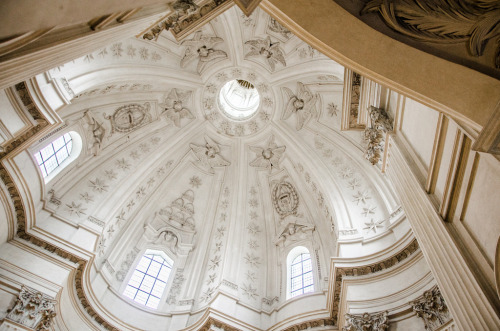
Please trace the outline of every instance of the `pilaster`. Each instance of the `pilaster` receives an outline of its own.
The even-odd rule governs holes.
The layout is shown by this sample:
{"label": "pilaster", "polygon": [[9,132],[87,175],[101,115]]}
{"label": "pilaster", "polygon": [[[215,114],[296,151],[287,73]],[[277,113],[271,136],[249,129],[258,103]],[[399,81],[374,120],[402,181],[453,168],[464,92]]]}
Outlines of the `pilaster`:
{"label": "pilaster", "polygon": [[416,177],[405,159],[402,151],[395,142],[394,137],[390,137],[389,148],[389,165],[386,173],[400,199],[409,221],[426,259],[453,316],[457,327],[461,330],[500,330],[500,320],[494,308],[487,299],[477,281],[468,267],[458,248],[444,225],[443,221],[434,208],[426,193],[420,185]]}

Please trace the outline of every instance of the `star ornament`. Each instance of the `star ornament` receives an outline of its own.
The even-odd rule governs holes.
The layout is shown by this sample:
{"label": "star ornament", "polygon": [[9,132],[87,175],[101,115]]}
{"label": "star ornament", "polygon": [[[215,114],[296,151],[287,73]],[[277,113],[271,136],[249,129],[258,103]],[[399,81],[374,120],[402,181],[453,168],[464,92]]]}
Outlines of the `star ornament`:
{"label": "star ornament", "polygon": [[297,94],[294,94],[288,87],[282,87],[285,93],[289,100],[286,107],[284,112],[283,119],[286,120],[291,117],[292,114],[295,114],[296,118],[296,130],[301,130],[303,127],[312,117],[317,116],[316,104],[319,97],[318,95],[313,93],[310,89],[301,82],[297,82]]}
{"label": "star ornament", "polygon": [[190,144],[190,147],[200,163],[210,169],[213,174],[213,167],[222,167],[229,166],[230,162],[224,159],[220,154],[220,149],[219,145],[206,135],[205,140],[205,146],[201,146],[194,144]]}
{"label": "star ornament", "polygon": [[250,47],[250,51],[245,56],[245,58],[257,56],[262,57],[266,60],[270,67],[271,71],[274,71],[277,63],[279,62],[284,66],[286,66],[286,63],[283,52],[279,46],[279,42],[272,43],[269,36],[265,39],[260,39],[250,40],[244,43]]}
{"label": "star ornament", "polygon": [[268,142],[267,147],[262,147],[250,146],[251,150],[256,153],[256,157],[250,164],[250,166],[260,168],[264,168],[271,173],[273,169],[279,169],[279,163],[281,158],[285,151],[286,146],[278,146],[274,141],[274,136],[271,136]]}
{"label": "star ornament", "polygon": [[380,228],[384,226],[380,223],[382,222],[375,222],[372,218],[371,221],[366,223],[365,221],[365,225],[367,225],[362,229],[367,230],[367,234],[369,231],[370,233],[372,229],[374,233],[377,233],[377,228]]}
{"label": "star ornament", "polygon": [[185,107],[186,104],[191,95],[192,91],[181,92],[174,88],[170,92],[165,100],[164,104],[161,104],[164,108],[162,115],[166,117],[172,121],[176,127],[180,127],[180,123],[182,118],[194,119],[195,118],[191,111]]}

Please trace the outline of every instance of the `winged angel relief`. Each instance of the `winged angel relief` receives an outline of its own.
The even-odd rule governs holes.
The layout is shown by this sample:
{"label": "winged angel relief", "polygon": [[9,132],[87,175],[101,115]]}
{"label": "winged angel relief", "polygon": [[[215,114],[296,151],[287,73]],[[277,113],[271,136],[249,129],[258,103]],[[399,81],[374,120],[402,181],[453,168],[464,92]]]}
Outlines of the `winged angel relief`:
{"label": "winged angel relief", "polygon": [[262,57],[266,60],[270,67],[271,71],[275,71],[276,63],[280,63],[284,66],[286,66],[286,63],[283,52],[279,46],[279,42],[272,43],[270,38],[268,35],[267,39],[260,39],[250,40],[244,43],[252,49],[245,56],[245,58],[255,56]]}
{"label": "winged angel relief", "polygon": [[220,154],[220,149],[219,145],[206,135],[205,140],[205,145],[201,146],[193,144],[189,144],[192,150],[198,159],[199,163],[209,169],[212,174],[213,172],[213,167],[224,167],[230,165],[230,162],[224,159]]}
{"label": "winged angel relief", "polygon": [[279,163],[281,158],[286,150],[286,146],[278,146],[274,140],[274,136],[271,136],[267,144],[267,147],[250,146],[251,150],[256,153],[256,158],[250,162],[250,166],[260,168],[264,168],[271,173],[273,169],[279,169]]}
{"label": "winged angel relief", "polygon": [[214,37],[203,35],[201,31],[195,33],[193,38],[189,40],[185,40],[180,44],[183,46],[187,46],[180,64],[183,69],[192,62],[198,59],[197,70],[198,73],[201,73],[207,64],[211,61],[216,59],[227,58],[227,53],[221,50],[217,50],[213,48],[216,44],[223,42],[223,39],[219,37]]}
{"label": "winged angel relief", "polygon": [[288,87],[283,87],[284,92],[288,96],[289,100],[285,109],[283,117],[286,121],[292,114],[296,114],[296,129],[299,130],[308,122],[310,118],[317,115],[316,103],[319,98],[317,94],[312,93],[310,89],[301,82],[297,82],[297,92],[296,96]]}
{"label": "winged angel relief", "polygon": [[159,105],[165,108],[162,115],[166,117],[172,121],[176,127],[180,127],[180,122],[182,118],[195,119],[194,115],[185,106],[192,92],[191,91],[181,92],[174,88],[170,92],[166,98],[164,103]]}

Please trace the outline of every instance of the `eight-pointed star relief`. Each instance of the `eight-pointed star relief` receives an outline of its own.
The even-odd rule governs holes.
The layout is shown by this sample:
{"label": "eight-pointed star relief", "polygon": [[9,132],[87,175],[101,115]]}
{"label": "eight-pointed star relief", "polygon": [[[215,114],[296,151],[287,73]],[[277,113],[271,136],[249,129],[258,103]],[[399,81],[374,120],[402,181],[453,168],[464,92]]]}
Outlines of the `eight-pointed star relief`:
{"label": "eight-pointed star relief", "polygon": [[285,152],[286,146],[278,146],[274,141],[274,136],[271,136],[266,147],[249,146],[251,150],[256,153],[256,158],[249,165],[253,167],[263,168],[268,169],[270,174],[274,168],[279,169],[279,165],[280,159]]}
{"label": "eight-pointed star relief", "polygon": [[224,167],[230,165],[230,162],[224,159],[220,154],[220,149],[219,145],[206,135],[205,137],[205,145],[201,146],[194,144],[189,144],[192,150],[198,159],[200,164],[210,169],[213,174],[213,167]]}
{"label": "eight-pointed star relief", "polygon": [[193,119],[195,118],[191,111],[185,107],[186,104],[192,93],[191,91],[181,92],[174,88],[173,88],[168,95],[163,104],[159,105],[165,108],[162,115],[167,117],[173,122],[176,127],[180,127],[180,122],[182,118],[186,118]]}
{"label": "eight-pointed star relief", "polygon": [[284,120],[288,119],[292,114],[296,114],[296,130],[301,130],[305,123],[309,122],[309,119],[317,115],[316,103],[319,98],[318,94],[314,94],[310,89],[301,82],[297,82],[297,92],[296,96],[288,87],[282,87],[289,100],[285,109],[283,117]]}
{"label": "eight-pointed star relief", "polygon": [[198,57],[197,73],[201,73],[208,62],[212,61],[219,58],[226,58],[227,56],[226,52],[219,50],[215,50],[213,47],[217,44],[223,42],[223,39],[219,37],[212,37],[203,35],[201,31],[197,31],[192,39],[181,42],[181,46],[186,46],[186,49],[180,63],[180,67],[184,68]]}
{"label": "eight-pointed star relief", "polygon": [[280,62],[284,66],[286,66],[286,63],[283,52],[279,46],[279,42],[272,43],[269,36],[265,39],[256,39],[245,42],[245,45],[249,46],[251,50],[246,55],[245,53],[245,58],[256,56],[262,57],[266,60],[270,67],[271,71],[275,71],[276,63]]}

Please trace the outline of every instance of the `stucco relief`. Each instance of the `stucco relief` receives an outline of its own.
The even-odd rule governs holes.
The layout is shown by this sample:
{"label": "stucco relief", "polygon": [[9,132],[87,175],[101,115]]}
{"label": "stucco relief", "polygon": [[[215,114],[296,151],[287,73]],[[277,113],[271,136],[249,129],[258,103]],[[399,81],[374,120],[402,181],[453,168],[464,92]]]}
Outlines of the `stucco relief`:
{"label": "stucco relief", "polygon": [[380,313],[372,314],[366,312],[361,315],[346,314],[346,324],[343,328],[343,331],[384,331],[388,329],[389,325],[388,313],[389,312],[385,311]]}
{"label": "stucco relief", "polygon": [[433,331],[438,329],[452,319],[452,317],[437,285],[432,288],[424,292],[423,295],[416,300],[409,303],[419,318],[422,318],[426,329],[430,331]]}
{"label": "stucco relief", "polygon": [[268,65],[271,71],[274,72],[276,68],[276,64],[279,63],[284,67],[286,67],[286,63],[283,50],[279,47],[280,43],[278,42],[271,42],[271,38],[269,36],[265,39],[257,38],[258,39],[249,40],[245,42],[245,46],[246,44],[250,50],[245,54],[245,58],[254,57],[259,57],[263,59]]}
{"label": "stucco relief", "polygon": [[296,190],[294,186],[289,182],[283,179],[275,184],[272,190],[272,199],[275,210],[279,214],[282,219],[290,215],[297,215],[297,211],[299,204],[299,198]]}
{"label": "stucco relief", "polygon": [[221,155],[220,145],[218,144],[209,137],[205,135],[205,145],[202,146],[190,143],[190,147],[193,152],[201,165],[206,168],[208,168],[211,173],[215,172],[213,168],[220,167],[225,167],[230,165],[231,163],[228,161]]}
{"label": "stucco relief", "polygon": [[250,166],[258,168],[263,168],[267,170],[271,173],[275,169],[279,169],[279,164],[282,157],[286,149],[286,146],[278,146],[274,140],[274,136],[271,136],[268,141],[267,146],[263,147],[255,146],[250,146],[250,148],[256,155],[255,159],[250,162]]}
{"label": "stucco relief", "polygon": [[55,308],[57,301],[50,297],[29,287],[22,285],[19,295],[15,302],[14,306],[9,310],[6,319],[13,321],[33,330],[39,331],[52,330],[53,319],[56,315]]}
{"label": "stucco relief", "polygon": [[197,71],[200,75],[209,62],[212,62],[217,59],[223,59],[227,58],[227,53],[221,50],[215,49],[214,46],[224,41],[221,37],[204,35],[200,30],[194,34],[192,39],[182,41],[180,45],[186,47],[185,51],[180,63],[181,68],[184,68],[192,62],[198,60],[197,65]]}
{"label": "stucco relief", "polygon": [[300,82],[297,82],[297,92],[295,95],[288,87],[283,87],[284,94],[285,96],[285,100],[288,99],[286,107],[283,114],[283,119],[285,120],[291,117],[292,114],[295,114],[296,120],[296,130],[301,130],[306,123],[312,118],[317,116],[318,113],[316,108],[316,104],[319,99],[319,95],[311,91],[307,86]]}
{"label": "stucco relief", "polygon": [[192,91],[183,91],[173,88],[168,94],[165,98],[164,103],[159,104],[163,109],[161,116],[168,118],[176,127],[181,128],[181,120],[184,118],[190,119],[194,119],[195,117],[192,113],[187,107],[188,100],[189,100],[192,94]]}

